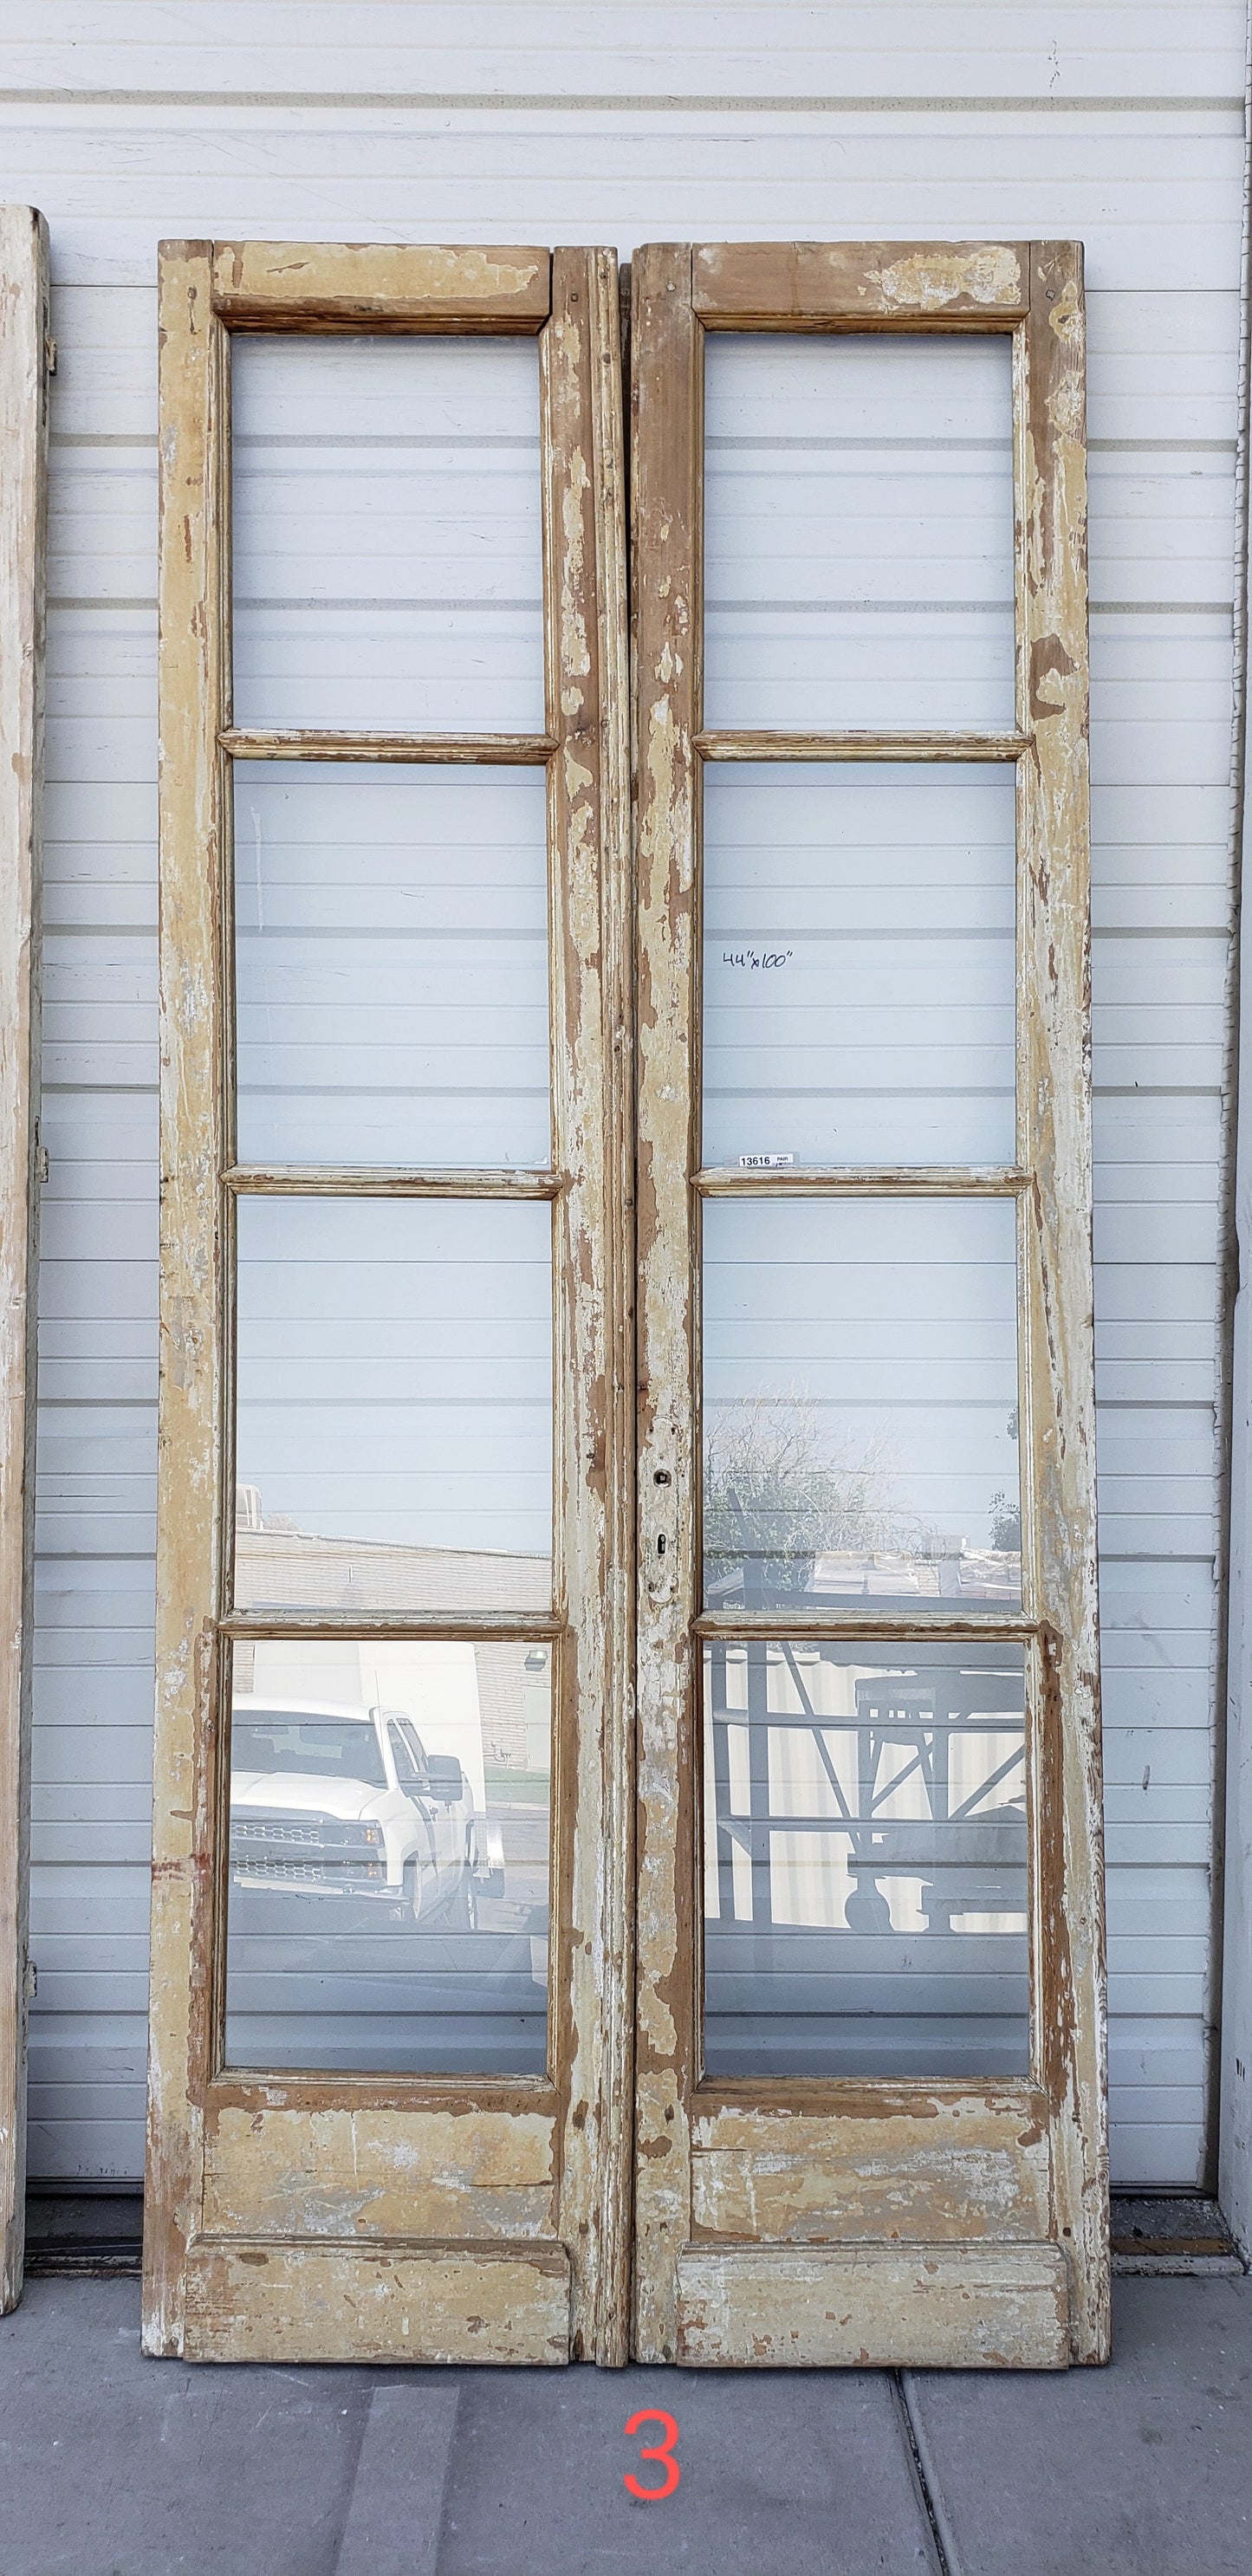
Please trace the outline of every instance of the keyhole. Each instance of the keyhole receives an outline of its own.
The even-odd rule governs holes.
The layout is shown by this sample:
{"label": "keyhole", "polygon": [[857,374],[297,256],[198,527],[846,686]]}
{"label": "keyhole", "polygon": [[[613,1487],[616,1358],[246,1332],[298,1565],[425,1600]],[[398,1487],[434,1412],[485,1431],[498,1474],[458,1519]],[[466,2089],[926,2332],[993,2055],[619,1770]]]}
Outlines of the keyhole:
{"label": "keyhole", "polygon": [[671,1482],[670,1472],[662,1469],[654,1472],[654,1482],[657,1487],[667,1487]]}
{"label": "keyhole", "polygon": [[657,1551],[658,1557],[663,1557],[666,1551],[666,1535],[662,1533],[658,1535],[657,1544]]}

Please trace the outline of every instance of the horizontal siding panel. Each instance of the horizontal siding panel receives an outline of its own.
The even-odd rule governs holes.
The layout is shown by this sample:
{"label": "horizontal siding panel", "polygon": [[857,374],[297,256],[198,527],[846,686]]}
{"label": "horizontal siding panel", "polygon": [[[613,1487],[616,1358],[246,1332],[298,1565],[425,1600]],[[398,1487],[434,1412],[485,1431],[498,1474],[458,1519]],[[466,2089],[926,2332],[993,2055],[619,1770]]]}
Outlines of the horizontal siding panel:
{"label": "horizontal siding panel", "polygon": [[1049,98],[1096,93],[1174,96],[1227,89],[1242,58],[1242,24],[1231,0],[1208,0],[1192,14],[1190,44],[1175,12],[1158,4],[1131,12],[1122,0],[1106,0],[1097,14],[1069,0],[1041,21],[1025,0],[961,0],[944,11],[942,46],[935,45],[935,13],[917,0],[862,0],[824,21],[797,0],[776,0],[766,34],[760,8],[737,5],[572,5],[572,0],[501,0],[461,9],[451,30],[426,11],[411,13],[402,39],[386,0],[361,0],[348,14],[339,0],[305,0],[299,53],[292,54],[288,13],[274,1],[217,0],[211,17],[182,23],[155,0],[76,0],[54,42],[36,24],[9,40],[8,77],[25,88],[181,90],[238,93],[408,93],[436,80],[442,90],[496,89],[577,95],[591,88],[629,96],[661,90],[707,94],[713,71],[718,86],[799,93],[881,88],[888,72],[896,95],[986,91],[991,76],[1008,88]]}

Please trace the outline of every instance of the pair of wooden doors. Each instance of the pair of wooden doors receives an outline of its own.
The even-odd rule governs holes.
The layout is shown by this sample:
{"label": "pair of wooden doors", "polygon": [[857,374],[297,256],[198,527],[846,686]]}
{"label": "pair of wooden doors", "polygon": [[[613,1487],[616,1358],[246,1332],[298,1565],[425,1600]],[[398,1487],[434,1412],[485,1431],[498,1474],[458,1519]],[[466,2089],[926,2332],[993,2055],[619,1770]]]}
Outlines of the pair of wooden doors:
{"label": "pair of wooden doors", "polygon": [[608,252],[175,244],[162,251],[162,1411],[146,2345],[205,2358],[1061,2365],[1108,2351],[1087,1047],[1086,652],[1081,261],[1073,245],[648,247],[632,263],[631,670],[619,280]]}

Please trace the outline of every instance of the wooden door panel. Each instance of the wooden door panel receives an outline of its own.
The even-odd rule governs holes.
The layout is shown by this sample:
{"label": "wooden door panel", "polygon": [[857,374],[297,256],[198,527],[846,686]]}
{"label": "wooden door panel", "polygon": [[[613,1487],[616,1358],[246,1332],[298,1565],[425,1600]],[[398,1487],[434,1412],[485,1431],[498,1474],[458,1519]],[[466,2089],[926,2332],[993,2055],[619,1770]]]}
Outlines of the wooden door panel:
{"label": "wooden door panel", "polygon": [[469,2363],[558,2366],[569,2362],[571,2340],[571,2266],[563,2247],[504,2248],[486,2241],[471,2246],[323,2239],[285,2242],[270,2236],[193,2238],[187,2253],[184,2355],[193,2361]]}
{"label": "wooden door panel", "polygon": [[[620,321],[610,252],[181,243],[162,249],[162,1380],[152,2028],[144,2347],[203,2358],[552,2362],[625,2353],[629,2191],[629,1204],[628,783]],[[474,1824],[491,1824],[487,1764],[517,1783],[513,1890],[483,1950],[470,1887],[457,1914],[411,1924],[384,1750],[387,1714],[410,1687],[455,1733],[472,1676]],[[488,1350],[504,1425],[480,1451],[459,1537],[370,1519],[407,1470],[390,1426],[412,1364],[435,1410],[482,1360],[474,1316],[499,1313],[507,1262],[466,1252],[430,1334],[419,1286],[451,1240],[505,1216],[542,1291]],[[545,1050],[542,990],[505,1026],[517,948],[494,961],[501,1049],[523,1064],[550,1152],[525,1169],[507,1159],[513,1129],[473,1120],[475,1040],[456,1005],[483,906],[451,911],[459,834],[506,926],[549,961]],[[297,1453],[308,1508],[269,1516],[233,1440],[252,1314],[281,1338],[252,1342],[254,1420],[291,1349],[319,1355],[326,1318],[340,1373],[295,1389],[291,1418],[359,1405],[358,1361],[391,1371],[367,1396],[375,1468],[335,1434]],[[513,566],[466,565],[465,531],[439,485],[450,381],[487,386],[470,439],[513,460],[469,475],[475,530],[528,463]],[[275,555],[278,603],[241,588],[240,695],[332,720],[248,727],[232,704],[232,368],[252,408],[235,463],[278,492],[272,510],[245,493],[234,522]],[[442,601],[390,597],[386,515],[369,473],[410,497],[394,538],[411,588],[437,540],[496,618],[500,647],[440,648]],[[236,1118],[236,1001],[243,997],[241,1064],[256,1091],[284,1092],[255,1035],[272,999],[299,1115],[274,1129],[306,1162],[237,1152],[270,1131]],[[542,774],[547,876],[491,868],[502,768]],[[531,734],[421,731],[422,705],[447,713],[447,669],[473,709],[497,670],[538,710]],[[328,942],[363,938],[328,1075],[309,1030]],[[262,828],[284,852],[287,944],[238,975],[241,936],[260,938]],[[361,601],[326,566],[325,474],[357,475],[342,521],[358,511]],[[481,1505],[512,1437],[517,1491],[554,1493],[546,1548],[527,1500],[484,1539]],[[234,788],[255,780],[255,888],[235,920]],[[422,1125],[422,1048],[449,1054],[453,1123]],[[501,1746],[487,1747],[507,1648],[518,1670]],[[504,389],[531,404],[520,439],[490,435]],[[310,383],[321,431],[275,461]],[[356,1157],[343,1099],[357,1048],[365,1122]],[[439,1163],[454,1132],[496,1157],[479,1169]],[[270,1934],[274,1894],[306,1914],[285,1950]],[[253,1240],[259,1304],[237,1295],[236,1250]],[[434,1500],[466,1465],[445,1431]],[[416,387],[440,434],[411,437]],[[395,730],[395,691],[411,687],[412,731]],[[334,722],[343,665],[356,727]],[[469,821],[455,782],[486,776]],[[308,1291],[314,1272],[352,1279],[356,1288]],[[554,1429],[524,1433],[539,1391]],[[403,979],[402,935],[417,936],[418,971]],[[250,1748],[232,1791],[232,1731]],[[373,682],[393,699],[371,732]]]}
{"label": "wooden door panel", "polygon": [[849,2085],[824,2113],[802,2103],[708,2104],[698,2092],[692,2109],[692,2237],[765,2238],[796,2244],[880,2239],[925,2244],[983,2239],[1035,2240],[1048,2233],[1050,2174],[1046,2098],[1029,2087],[944,2094],[920,2086],[889,2107],[876,2087],[855,2093]]}
{"label": "wooden door panel", "polygon": [[677,2359],[688,2366],[1066,2368],[1070,2357],[1069,2285],[1064,2252],[1055,2244],[960,2246],[938,2244],[798,2250],[759,2245],[749,2250],[687,2248],[678,2259]]}
{"label": "wooden door panel", "polygon": [[457,2240],[540,2240],[557,2236],[559,2211],[555,2149],[557,2104],[554,2098],[505,2110],[471,2099],[436,2110],[398,2098],[389,2110],[377,2104],[319,2104],[313,2095],[282,2110],[268,2104],[259,2126],[253,2093],[243,2100],[222,2101],[223,2086],[210,2091],[206,2114],[203,2231],[207,2237],[253,2232],[278,2238],[350,2230],[362,2238]]}
{"label": "wooden door panel", "polygon": [[[1046,2366],[1107,2357],[1109,2319],[1093,1432],[1082,272],[1079,245],[648,245],[632,263],[639,952],[639,1975],[635,2350],[646,2361]],[[1016,812],[990,792],[937,859],[913,788],[924,763],[1013,764]],[[893,1517],[831,1466],[829,1423],[854,1424],[857,1406],[890,1415],[908,1495]],[[752,1483],[773,1403],[806,1465]],[[1000,1414],[1018,1489],[993,1492],[998,1452],[960,1407],[980,1401]],[[858,1087],[891,1110],[848,1114],[848,1134],[873,1139],[873,1169],[838,1139]],[[1000,1104],[990,1129],[953,1107],[974,1083]],[[708,1424],[739,1403],[749,1431],[710,1449]],[[966,367],[967,410],[950,410],[971,332],[995,337]],[[726,971],[761,972],[737,1024]],[[900,997],[889,985],[892,929],[907,946]],[[857,794],[821,798],[855,762]]]}

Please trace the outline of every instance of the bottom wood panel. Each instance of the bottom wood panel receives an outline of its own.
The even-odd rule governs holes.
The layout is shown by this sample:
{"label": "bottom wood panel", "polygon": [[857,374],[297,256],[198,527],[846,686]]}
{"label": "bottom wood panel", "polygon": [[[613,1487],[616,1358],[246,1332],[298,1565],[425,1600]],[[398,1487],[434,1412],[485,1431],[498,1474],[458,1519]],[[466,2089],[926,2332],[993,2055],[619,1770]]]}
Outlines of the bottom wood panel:
{"label": "bottom wood panel", "polygon": [[866,2366],[1063,2368],[1070,2359],[1066,2257],[1055,2243],[969,2248],[948,2245],[809,2249],[690,2247],[679,2257],[679,2362],[686,2365],[811,2367]]}
{"label": "bottom wood panel", "polygon": [[184,2357],[191,2360],[273,2362],[565,2364],[570,2351],[570,2266],[563,2247],[489,2244],[420,2245],[409,2242],[305,2241],[199,2237],[188,2249]]}

